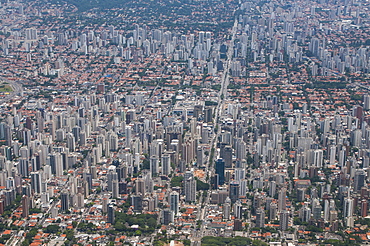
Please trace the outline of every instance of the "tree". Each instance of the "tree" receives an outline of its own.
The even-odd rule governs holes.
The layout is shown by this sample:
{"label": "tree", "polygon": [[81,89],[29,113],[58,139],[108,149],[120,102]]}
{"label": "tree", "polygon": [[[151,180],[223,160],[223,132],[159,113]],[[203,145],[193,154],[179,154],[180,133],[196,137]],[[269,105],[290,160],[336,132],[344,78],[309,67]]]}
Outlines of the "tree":
{"label": "tree", "polygon": [[72,230],[66,230],[65,232],[67,240],[72,241],[74,240],[74,231]]}
{"label": "tree", "polygon": [[209,190],[209,184],[201,181],[202,180],[197,179],[196,182],[196,187],[197,191],[202,190]]}
{"label": "tree", "polygon": [[126,231],[127,229],[127,228],[124,224],[120,222],[116,222],[114,225],[114,228],[118,231],[123,232],[121,231]]}
{"label": "tree", "polygon": [[60,227],[57,225],[48,225],[44,230],[45,233],[49,233],[53,234],[59,231]]}
{"label": "tree", "polygon": [[252,246],[267,246],[268,244],[262,241],[258,240],[254,240],[252,243]]}
{"label": "tree", "polygon": [[25,240],[32,240],[34,236],[38,235],[37,234],[37,229],[35,228],[31,230],[27,233],[25,238],[27,239]]}
{"label": "tree", "polygon": [[150,169],[150,162],[147,158],[143,160],[142,165],[142,169]]}
{"label": "tree", "polygon": [[[229,238],[217,237],[207,236],[202,238],[202,246],[208,246],[215,245],[224,246],[228,245],[233,246],[239,246],[250,245],[252,241],[250,238],[240,237],[238,236],[234,238]],[[253,242],[257,243],[253,245],[259,246],[263,246],[268,244],[260,244],[264,242],[256,240],[258,242],[253,241]]]}
{"label": "tree", "polygon": [[172,178],[170,182],[172,188],[173,187],[177,187],[177,186],[181,187],[183,186],[182,182],[184,178],[182,177],[184,176],[176,176]]}

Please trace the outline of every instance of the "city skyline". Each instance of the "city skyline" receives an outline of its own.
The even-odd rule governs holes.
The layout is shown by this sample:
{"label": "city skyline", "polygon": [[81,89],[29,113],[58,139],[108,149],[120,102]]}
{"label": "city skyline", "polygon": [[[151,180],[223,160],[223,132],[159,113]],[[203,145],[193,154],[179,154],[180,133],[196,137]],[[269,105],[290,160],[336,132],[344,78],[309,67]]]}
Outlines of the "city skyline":
{"label": "city skyline", "polygon": [[234,0],[224,1],[167,0],[155,1],[81,1],[8,0],[0,2],[0,61],[2,65],[0,82],[0,245],[288,245],[361,245],[369,243],[370,119],[369,67],[370,63],[369,3],[361,0],[275,1]]}

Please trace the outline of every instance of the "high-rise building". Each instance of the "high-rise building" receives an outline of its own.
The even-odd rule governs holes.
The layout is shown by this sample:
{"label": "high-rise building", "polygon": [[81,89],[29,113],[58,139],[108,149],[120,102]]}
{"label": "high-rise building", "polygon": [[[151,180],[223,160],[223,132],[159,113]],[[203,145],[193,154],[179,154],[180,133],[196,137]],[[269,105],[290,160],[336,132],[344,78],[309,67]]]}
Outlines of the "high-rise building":
{"label": "high-rise building", "polygon": [[189,179],[185,179],[185,201],[188,202],[195,202],[196,200],[196,180],[192,177],[187,178]]}
{"label": "high-rise building", "polygon": [[119,194],[127,194],[127,182],[121,181],[123,182],[119,182]]}
{"label": "high-rise building", "polygon": [[278,197],[278,210],[281,211],[285,210],[286,208],[286,188],[282,188],[279,192]]}
{"label": "high-rise building", "polygon": [[38,36],[38,34],[37,29],[33,28],[29,28],[25,30],[25,39],[28,40],[37,40]]}
{"label": "high-rise building", "polygon": [[313,219],[318,220],[322,218],[321,214],[322,210],[322,207],[317,199],[316,198],[313,202],[312,212],[313,214]]}
{"label": "high-rise building", "polygon": [[153,155],[153,156],[150,157],[150,169],[152,176],[154,176],[158,174],[159,173],[159,169],[158,156]]}
{"label": "high-rise building", "polygon": [[323,164],[323,150],[315,150],[314,153],[314,161],[313,166],[316,167],[321,168]]}
{"label": "high-rise building", "polygon": [[179,193],[175,191],[174,191],[170,193],[170,210],[173,211],[175,216],[179,213]]}
{"label": "high-rise building", "polygon": [[368,214],[368,201],[365,199],[364,198],[361,202],[361,215],[362,217],[366,217]]}
{"label": "high-rise building", "polygon": [[235,153],[235,154],[237,161],[236,166],[238,163],[242,164],[244,163],[243,160],[244,159],[246,158],[246,152],[247,146],[243,139],[239,138],[238,138],[236,142]]}
{"label": "high-rise building", "polygon": [[147,198],[148,210],[150,212],[154,212],[156,208],[156,199],[152,198]]}
{"label": "high-rise building", "polygon": [[269,218],[271,220],[275,220],[278,212],[278,205],[274,202],[273,201],[270,205]]}
{"label": "high-rise building", "polygon": [[230,181],[229,190],[229,196],[231,200],[232,203],[235,203],[239,198],[239,192],[240,186],[238,181],[232,181],[231,183]]}
{"label": "high-rise building", "polygon": [[143,208],[142,203],[142,197],[139,195],[135,195],[131,197],[132,199],[132,204],[134,208],[134,211],[137,212],[141,212]]}
{"label": "high-rise building", "polygon": [[247,191],[247,189],[248,181],[244,179],[242,180],[240,180],[240,184],[239,195],[241,197],[246,197]]}
{"label": "high-rise building", "polygon": [[121,165],[117,167],[116,170],[118,176],[118,180],[120,181],[124,181],[127,177],[127,165]]}
{"label": "high-rise building", "polygon": [[196,120],[198,120],[201,115],[202,117],[203,105],[199,105],[201,104],[197,105],[194,106],[193,115]]}
{"label": "high-rise building", "polygon": [[113,180],[112,185],[112,198],[119,198],[119,184],[118,180]]}
{"label": "high-rise building", "polygon": [[353,210],[354,202],[352,198],[346,197],[344,200],[343,216],[345,217],[349,217],[353,215]]}
{"label": "high-rise building", "polygon": [[103,213],[107,213],[108,203],[108,198],[107,197],[103,197],[102,202],[102,211]]}
{"label": "high-rise building", "polygon": [[280,230],[285,231],[288,229],[289,216],[289,212],[286,210],[284,210],[280,212]]}
{"label": "high-rise building", "polygon": [[218,184],[216,185],[223,185],[225,181],[225,164],[224,160],[220,158],[216,162],[216,167],[215,172],[218,176]]}
{"label": "high-rise building", "polygon": [[113,189],[113,181],[116,180],[118,181],[118,175],[116,171],[112,169],[108,171],[107,178],[107,187],[108,191],[112,191]]}
{"label": "high-rise building", "polygon": [[303,206],[300,211],[300,216],[301,220],[305,222],[309,222],[309,221],[311,217],[311,209],[307,206]]}
{"label": "high-rise building", "polygon": [[236,219],[242,219],[243,213],[243,207],[240,201],[238,199],[234,205],[234,215]]}
{"label": "high-rise building", "polygon": [[174,212],[169,209],[164,209],[162,212],[162,224],[167,225],[174,222]]}
{"label": "high-rise building", "polygon": [[26,158],[20,158],[19,161],[18,166],[18,170],[22,177],[28,177],[29,175],[29,160]]}
{"label": "high-rise building", "polygon": [[370,96],[368,95],[364,95],[363,104],[363,109],[366,110],[370,110]]}
{"label": "high-rise building", "polygon": [[263,209],[262,208],[258,208],[260,209],[257,209],[256,214],[256,227],[263,228],[265,224],[265,213]]}
{"label": "high-rise building", "polygon": [[235,219],[234,222],[234,231],[241,231],[242,229],[242,221],[239,219]]}
{"label": "high-rise building", "polygon": [[12,144],[12,134],[11,127],[9,125],[5,124],[4,127],[4,133],[5,145],[7,146],[11,146]]}
{"label": "high-rise building", "polygon": [[336,157],[336,153],[337,147],[334,145],[333,145],[329,147],[329,163],[330,165],[334,165],[335,163]]}
{"label": "high-rise building", "polygon": [[115,214],[114,214],[115,212],[114,207],[113,205],[109,205],[107,211],[107,222],[113,224],[114,224],[115,220]]}
{"label": "high-rise building", "polygon": [[245,169],[243,168],[235,168],[234,176],[234,180],[236,181],[240,181],[239,182],[245,178]]}
{"label": "high-rise building", "polygon": [[162,167],[162,174],[167,176],[168,175],[170,174],[171,170],[171,166],[170,155],[168,154],[163,154],[162,157],[161,161]]}
{"label": "high-rise building", "polygon": [[276,183],[275,181],[271,181],[270,183],[269,181],[269,195],[270,197],[274,197],[276,193]]}
{"label": "high-rise building", "polygon": [[350,135],[350,142],[352,146],[356,147],[360,147],[362,142],[362,131],[359,129],[355,129],[357,130],[353,130]]}
{"label": "high-rise building", "polygon": [[73,134],[72,133],[68,133],[67,136],[67,149],[68,147],[69,151],[74,152],[76,147],[75,138]]}
{"label": "high-rise building", "polygon": [[329,203],[330,203],[328,199],[325,199],[324,202],[324,220],[325,222],[329,221],[330,212],[330,208]]}
{"label": "high-rise building", "polygon": [[22,197],[22,216],[23,218],[27,218],[29,215],[29,210],[30,200],[28,196],[24,195]]}
{"label": "high-rise building", "polygon": [[224,204],[223,205],[223,219],[227,221],[230,219],[231,202],[231,201],[229,197],[227,197]]}
{"label": "high-rise building", "polygon": [[77,208],[83,208],[84,206],[84,198],[83,194],[79,193],[75,196],[77,196],[77,202],[76,204]]}
{"label": "high-rise building", "polygon": [[61,210],[64,212],[68,210],[69,210],[70,203],[70,199],[69,194],[68,192],[64,190],[61,194]]}
{"label": "high-rise building", "polygon": [[364,170],[360,169],[355,172],[354,181],[354,190],[356,191],[360,191],[363,186],[364,186],[366,177],[366,172]]}
{"label": "high-rise building", "polygon": [[297,191],[297,200],[300,201],[304,201],[305,199],[305,195],[306,189],[304,188],[298,188]]}
{"label": "high-rise building", "polygon": [[22,185],[22,194],[27,196],[30,197],[31,195],[31,186],[28,184],[24,185]]}
{"label": "high-rise building", "polygon": [[31,190],[33,190],[33,192],[38,194],[41,193],[41,176],[39,172],[31,172]]}
{"label": "high-rise building", "polygon": [[137,195],[141,195],[144,196],[146,191],[146,187],[144,179],[140,178],[139,178],[135,180],[136,187],[135,191]]}
{"label": "high-rise building", "polygon": [[228,145],[224,147],[222,158],[224,159],[225,163],[225,167],[227,168],[231,168],[232,166],[232,153],[233,149],[232,146]]}
{"label": "high-rise building", "polygon": [[210,121],[211,123],[213,118],[212,111],[212,107],[208,107],[204,109],[204,122],[209,123]]}
{"label": "high-rise building", "polygon": [[55,173],[55,176],[59,177],[63,175],[63,166],[62,157],[60,153],[59,152],[55,152],[50,154],[48,159],[49,161],[49,165],[51,166],[51,170],[54,175]]}
{"label": "high-rise building", "polygon": [[363,107],[359,106],[355,106],[353,110],[353,116],[360,120],[359,124],[361,125],[363,116]]}

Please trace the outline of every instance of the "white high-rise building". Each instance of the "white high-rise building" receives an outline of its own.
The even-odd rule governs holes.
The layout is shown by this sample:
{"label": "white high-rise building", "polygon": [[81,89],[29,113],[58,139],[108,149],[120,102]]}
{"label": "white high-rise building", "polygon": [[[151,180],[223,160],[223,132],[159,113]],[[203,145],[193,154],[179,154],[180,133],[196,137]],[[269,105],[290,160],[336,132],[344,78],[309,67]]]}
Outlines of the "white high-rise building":
{"label": "white high-rise building", "polygon": [[330,165],[334,165],[335,164],[336,154],[336,147],[337,146],[334,145],[330,146],[329,151],[330,151],[329,154],[329,163]]}
{"label": "white high-rise building", "polygon": [[235,171],[235,176],[234,174],[235,178],[234,177],[235,181],[240,181],[245,178],[245,169],[241,168],[236,168]]}
{"label": "white high-rise building", "polygon": [[314,161],[313,165],[316,167],[321,168],[323,164],[323,150],[315,150],[314,153]]}
{"label": "white high-rise building", "polygon": [[346,217],[351,217],[353,214],[353,199],[348,197],[344,199],[344,203],[343,216]]}
{"label": "white high-rise building", "polygon": [[72,133],[68,133],[67,136],[67,149],[68,147],[69,151],[74,152],[76,147],[75,140],[75,138],[73,134]]}
{"label": "white high-rise building", "polygon": [[189,177],[189,178],[185,180],[185,201],[188,202],[195,202],[196,200],[196,181],[193,177]]}
{"label": "white high-rise building", "polygon": [[364,110],[369,110],[370,108],[370,95],[364,95],[364,101],[363,106]]}
{"label": "white high-rise building", "polygon": [[29,28],[25,30],[25,39],[28,40],[37,40],[38,34],[37,35],[37,30],[34,28]]}
{"label": "white high-rise building", "polygon": [[125,142],[126,146],[129,146],[131,142],[132,134],[131,126],[126,126],[125,131],[125,138],[126,136]]}
{"label": "white high-rise building", "polygon": [[327,221],[329,220],[330,204],[328,199],[327,198],[324,202],[324,220]]}
{"label": "white high-rise building", "polygon": [[171,171],[170,155],[168,154],[163,154],[162,157],[161,161],[162,167],[162,174],[165,175],[169,175]]}
{"label": "white high-rise building", "polygon": [[227,197],[224,204],[223,205],[223,219],[225,220],[229,220],[230,218],[231,203],[231,199],[228,197]]}
{"label": "white high-rise building", "polygon": [[63,176],[63,165],[61,153],[57,152],[49,155],[48,159],[50,167],[51,167],[51,171],[55,176],[60,177],[62,174]]}

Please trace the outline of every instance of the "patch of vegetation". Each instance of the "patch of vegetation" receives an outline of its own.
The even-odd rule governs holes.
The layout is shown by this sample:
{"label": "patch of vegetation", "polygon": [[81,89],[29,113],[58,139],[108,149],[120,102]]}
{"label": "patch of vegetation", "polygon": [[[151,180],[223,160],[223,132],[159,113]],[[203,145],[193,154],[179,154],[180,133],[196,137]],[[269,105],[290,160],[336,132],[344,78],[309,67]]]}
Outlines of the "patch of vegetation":
{"label": "patch of vegetation", "polygon": [[240,237],[238,236],[234,238],[215,237],[209,236],[207,236],[202,238],[201,243],[202,246],[222,246],[226,245],[231,246],[242,246],[246,245],[261,246],[267,246],[268,244],[263,242],[259,240],[253,240],[249,238],[244,237]]}
{"label": "patch of vegetation", "polygon": [[51,224],[53,225],[48,225],[44,230],[45,233],[49,233],[53,234],[59,231],[60,229],[61,228],[57,225],[55,225]]}
{"label": "patch of vegetation", "polygon": [[347,85],[347,83],[343,82],[318,82],[320,81],[310,84],[306,84],[305,88],[316,89],[345,89]]}
{"label": "patch of vegetation", "polygon": [[12,92],[13,90],[10,85],[2,84],[0,86],[0,92]]}
{"label": "patch of vegetation", "polygon": [[198,191],[201,190],[209,190],[210,186],[209,184],[202,181],[198,179],[196,181],[196,188]]}
{"label": "patch of vegetation", "polygon": [[219,103],[213,101],[205,101],[205,106],[215,106]]}
{"label": "patch of vegetation", "polygon": [[[157,225],[157,215],[143,214],[133,215],[126,214],[128,213],[115,212],[115,222],[114,227],[115,231],[120,232],[129,232],[137,234],[149,234],[153,233]],[[140,229],[134,229],[130,227],[133,225],[138,225]],[[140,233],[137,232],[140,231]]]}
{"label": "patch of vegetation", "polygon": [[184,180],[183,176],[176,176],[172,178],[170,182],[171,187],[182,187],[183,185],[183,180]]}

